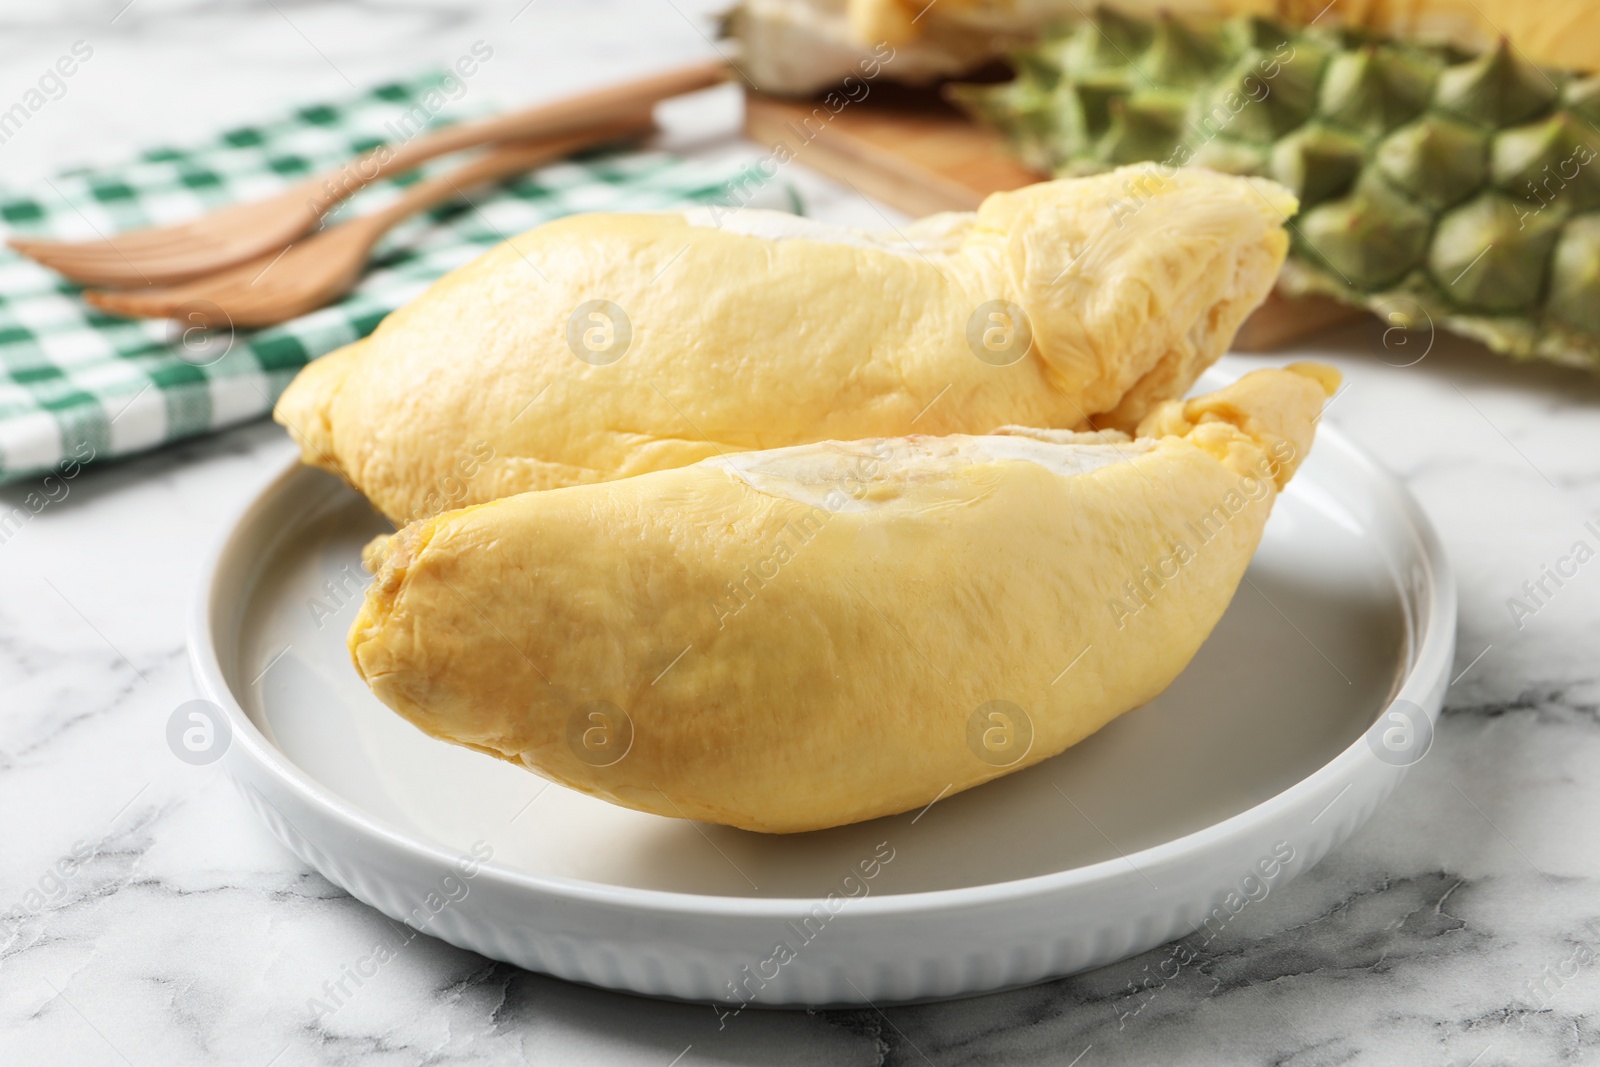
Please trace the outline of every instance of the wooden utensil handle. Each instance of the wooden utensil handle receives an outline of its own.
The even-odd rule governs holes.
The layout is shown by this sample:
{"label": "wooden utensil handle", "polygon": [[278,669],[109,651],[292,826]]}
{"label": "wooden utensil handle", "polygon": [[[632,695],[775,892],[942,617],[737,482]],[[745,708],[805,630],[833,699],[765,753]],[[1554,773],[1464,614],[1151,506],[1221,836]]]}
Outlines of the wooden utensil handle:
{"label": "wooden utensil handle", "polygon": [[699,63],[484,120],[451,126],[396,146],[382,146],[306,183],[311,199],[323,212],[373,182],[442,155],[468,148],[499,142],[526,142],[576,134],[606,123],[640,114],[662,100],[724,82],[729,68],[721,59]]}
{"label": "wooden utensil handle", "polygon": [[406,217],[457,197],[471,187],[524,172],[561,159],[579,150],[648,131],[652,126],[648,111],[642,111],[627,119],[589,128],[583,132],[533,141],[523,144],[506,144],[498,146],[485,155],[449,173],[418,182],[410,186],[393,202],[376,212],[354,221],[383,231]]}

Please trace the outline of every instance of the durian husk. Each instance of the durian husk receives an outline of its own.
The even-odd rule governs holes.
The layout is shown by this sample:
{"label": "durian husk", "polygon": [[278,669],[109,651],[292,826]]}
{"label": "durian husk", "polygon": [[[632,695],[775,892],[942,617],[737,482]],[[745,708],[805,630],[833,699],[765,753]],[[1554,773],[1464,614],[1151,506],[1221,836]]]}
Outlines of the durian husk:
{"label": "durian husk", "polygon": [[[743,0],[726,17],[723,33],[740,41],[742,72],[762,91],[779,95],[804,95],[862,75],[877,59],[889,80],[917,84],[963,75],[1017,46],[1054,23],[1078,21],[1091,6],[1073,0],[861,0]],[[1146,18],[1163,12],[1180,16],[1224,17],[1239,14],[1269,17],[1293,26],[1341,27],[1376,35],[1444,45],[1470,53],[1486,51],[1503,38],[1530,63],[1576,72],[1600,71],[1600,5],[1588,0],[1325,0],[1117,0],[1112,6],[1128,16]]]}
{"label": "durian husk", "polygon": [[[1118,0],[1110,5],[1125,15],[1149,18],[1163,13],[1179,16],[1224,17],[1239,15],[1266,17],[1291,26],[1337,26],[1386,37],[1451,46],[1472,53],[1487,51],[1503,38],[1529,62],[1571,71],[1600,70],[1600,5],[1590,0],[1402,0],[1297,0]],[[926,0],[847,0],[848,23],[856,41],[866,43],[883,40],[896,47],[942,33],[953,24],[1014,34],[1077,18],[1088,8],[1074,0],[941,0],[930,6]]]}
{"label": "durian husk", "polygon": [[1133,18],[1098,8],[1087,22],[1059,28],[1014,56],[1015,81],[998,85],[951,85],[946,93],[978,119],[1003,131],[1025,163],[1045,173],[1087,174],[1146,159],[1173,171],[1196,166],[1242,174],[1270,176],[1295,192],[1301,207],[1290,225],[1294,246],[1279,283],[1280,295],[1322,294],[1376,312],[1388,327],[1449,330],[1510,356],[1600,371],[1600,138],[1600,77],[1537,67],[1503,40],[1480,55],[1322,28],[1297,29],[1251,15],[1227,19]]}

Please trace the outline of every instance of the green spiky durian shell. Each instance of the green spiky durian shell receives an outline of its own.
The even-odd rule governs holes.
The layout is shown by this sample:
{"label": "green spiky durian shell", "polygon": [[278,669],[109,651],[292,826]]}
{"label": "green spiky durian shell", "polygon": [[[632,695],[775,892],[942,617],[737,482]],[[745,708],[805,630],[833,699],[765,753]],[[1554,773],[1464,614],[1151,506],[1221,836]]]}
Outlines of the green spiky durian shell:
{"label": "green spiky durian shell", "polygon": [[1515,357],[1545,359],[1600,372],[1600,80],[1532,68],[1505,46],[1476,57],[1428,46],[1360,38],[1343,31],[1291,30],[1255,16],[1205,23],[1165,16],[1142,20],[1103,10],[1077,25],[1060,27],[1015,57],[1016,80],[1001,85],[951,86],[951,97],[980,120],[1001,129],[1024,161],[1045,174],[1083,174],[1144,160],[1274,177],[1301,196],[1301,213],[1290,222],[1293,245],[1281,285],[1289,293],[1324,293],[1378,312],[1395,324],[1435,323]]}

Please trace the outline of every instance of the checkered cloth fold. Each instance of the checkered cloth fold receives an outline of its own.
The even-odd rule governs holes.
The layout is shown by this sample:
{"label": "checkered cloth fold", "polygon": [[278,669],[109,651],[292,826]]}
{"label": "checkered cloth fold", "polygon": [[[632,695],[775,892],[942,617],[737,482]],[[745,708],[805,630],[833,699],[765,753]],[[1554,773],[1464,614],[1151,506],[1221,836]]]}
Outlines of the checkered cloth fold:
{"label": "checkered cloth fold", "polygon": [[[262,416],[305,362],[371,332],[387,313],[416,296],[434,279],[469,260],[494,243],[559,215],[592,210],[657,210],[722,200],[750,180],[740,163],[687,160],[652,150],[576,157],[408,222],[384,240],[360,286],[343,301],[278,326],[231,336],[202,334],[186,323],[125,320],[106,315],[80,301],[77,286],[7,249],[0,249],[0,482],[15,481],[66,465],[127,455]],[[259,198],[394,138],[392,123],[441,83],[436,75],[378,88],[343,103],[300,108],[284,119],[229,131],[196,148],[149,150],[125,167],[67,172],[27,190],[0,190],[0,234],[87,239],[141,226],[176,221],[223,204]],[[360,193],[345,210],[360,214],[392,198],[409,182],[460,163],[447,160]],[[775,188],[771,192],[797,209],[792,192]]]}

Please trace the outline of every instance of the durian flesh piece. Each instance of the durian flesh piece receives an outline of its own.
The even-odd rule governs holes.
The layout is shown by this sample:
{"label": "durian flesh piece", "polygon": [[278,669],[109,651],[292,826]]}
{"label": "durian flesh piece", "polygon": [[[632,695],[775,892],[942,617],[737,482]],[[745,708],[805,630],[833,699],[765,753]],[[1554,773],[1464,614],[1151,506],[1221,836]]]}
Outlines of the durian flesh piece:
{"label": "durian flesh piece", "polygon": [[393,536],[348,639],[357,669],[382,701],[429,734],[515,762],[565,786],[643,811],[777,833],[819,829],[909,810],[1053,756],[1163,691],[1189,661],[1230,603],[1277,495],[1311,446],[1316,419],[1338,376],[1326,367],[1258,371],[1211,395],[1157,405],[1131,439],[1123,433],[1017,430],[989,436],[918,437],[822,443],[722,457],[629,479],[523,494],[414,523]]}
{"label": "durian flesh piece", "polygon": [[524,491],[595,482],[690,464],[712,456],[832,439],[988,432],[1008,422],[1050,428],[1131,427],[1160,401],[1179,395],[1224,351],[1242,320],[1267,295],[1288,247],[1283,222],[1295,199],[1271,181],[1148,166],[991,195],[975,213],[940,214],[889,234],[830,227],[778,213],[698,209],[681,213],[572,216],[517,237],[451,274],[384,321],[372,336],[309,364],[281,398],[274,416],[300,441],[305,461],[337,471],[397,523]]}

